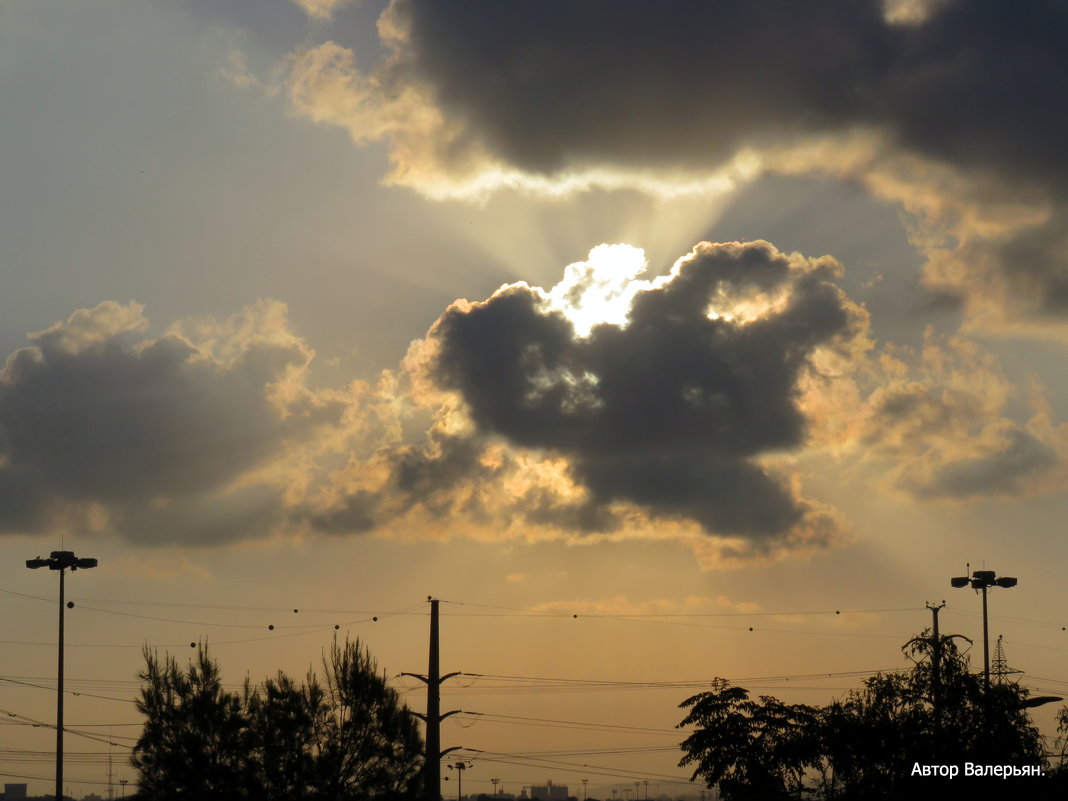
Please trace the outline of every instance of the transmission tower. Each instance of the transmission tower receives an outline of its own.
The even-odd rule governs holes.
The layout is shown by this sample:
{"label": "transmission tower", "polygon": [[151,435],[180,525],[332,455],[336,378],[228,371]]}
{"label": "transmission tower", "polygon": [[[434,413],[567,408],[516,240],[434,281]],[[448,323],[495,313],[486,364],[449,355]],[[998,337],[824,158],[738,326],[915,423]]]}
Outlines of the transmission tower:
{"label": "transmission tower", "polygon": [[440,724],[443,719],[460,711],[454,710],[441,714],[440,709],[440,686],[445,680],[461,674],[455,671],[441,676],[439,665],[439,600],[428,596],[431,608],[428,674],[425,676],[404,671],[400,675],[413,677],[425,683],[427,687],[427,710],[425,715],[415,712],[411,713],[425,722],[424,785],[425,801],[441,801],[441,792],[440,759],[452,751],[460,750],[460,745],[440,750]]}
{"label": "transmission tower", "polygon": [[991,674],[994,678],[994,683],[1000,685],[1005,684],[1009,681],[1006,677],[1012,674],[1022,674],[1023,671],[1009,668],[1002,642],[1002,635],[999,635],[997,639],[993,662],[992,660]]}

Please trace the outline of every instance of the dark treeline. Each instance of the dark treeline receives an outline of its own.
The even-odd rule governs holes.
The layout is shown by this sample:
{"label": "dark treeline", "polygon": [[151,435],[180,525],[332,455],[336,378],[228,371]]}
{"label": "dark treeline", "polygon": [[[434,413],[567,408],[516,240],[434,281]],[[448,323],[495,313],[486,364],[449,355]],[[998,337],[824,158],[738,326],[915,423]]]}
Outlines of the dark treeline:
{"label": "dark treeline", "polygon": [[[949,636],[936,641],[926,632],[903,646],[912,666],[905,671],[876,674],[841,699],[824,706],[789,704],[770,696],[751,697],[748,691],[717,678],[710,689],[681,703],[688,713],[680,725],[695,728],[682,744],[682,765],[694,768],[693,778],[718,789],[724,801],[893,801],[929,797],[1060,799],[1068,797],[1068,706],[1058,712],[1058,740],[1046,744],[1027,711],[1038,702],[1016,682],[998,681],[987,688]],[[413,799],[422,796],[422,743],[415,720],[359,642],[334,643],[323,659],[323,679],[311,672],[300,683],[282,673],[254,688],[247,679],[240,693],[223,689],[218,666],[203,645],[184,670],[174,658],[146,650],[138,708],[147,719],[131,760],[140,773],[138,798],[147,801],[260,801],[345,801],[349,799]],[[969,765],[1017,774],[1011,778],[965,776]]]}
{"label": "dark treeline", "polygon": [[323,659],[324,679],[311,672],[300,683],[281,672],[254,689],[247,679],[241,693],[224,691],[218,666],[202,644],[184,671],[171,654],[162,657],[146,648],[138,710],[147,718],[131,759],[140,774],[137,798],[147,801],[242,801],[334,801],[413,798],[421,793],[422,741],[414,718],[358,641],[333,645]]}
{"label": "dark treeline", "polygon": [[[902,648],[914,665],[905,672],[875,674],[842,699],[825,706],[787,704],[769,695],[752,699],[748,691],[718,678],[711,689],[687,699],[680,706],[690,711],[679,725],[697,728],[682,744],[684,756],[679,765],[694,767],[694,778],[718,787],[723,801],[778,801],[782,799],[811,799],[815,801],[876,801],[932,797],[980,799],[993,798],[1068,799],[1068,770],[1065,765],[1068,707],[1060,710],[1056,753],[1049,753],[1027,710],[1036,703],[1017,682],[997,682],[985,690],[983,677],[970,671],[969,661],[950,637],[940,637],[939,671],[934,670],[935,640],[926,631]],[[1013,778],[965,776],[967,763],[973,765],[1027,773]]]}

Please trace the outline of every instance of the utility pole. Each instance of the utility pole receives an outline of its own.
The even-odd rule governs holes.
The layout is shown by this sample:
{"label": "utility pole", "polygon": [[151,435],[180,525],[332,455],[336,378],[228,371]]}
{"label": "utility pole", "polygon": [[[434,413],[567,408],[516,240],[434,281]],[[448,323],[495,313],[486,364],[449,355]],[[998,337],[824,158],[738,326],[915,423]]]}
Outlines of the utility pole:
{"label": "utility pole", "polygon": [[[938,613],[947,605],[944,600],[936,606],[928,602],[924,605],[932,612],[931,661],[932,666],[931,687],[931,701],[935,732],[940,735],[942,728],[942,716],[944,707],[942,674],[943,638],[940,633]],[[954,634],[944,637],[948,640],[956,638],[964,639],[970,644],[972,640],[962,635]],[[909,641],[908,645],[926,642],[926,638],[918,637]]]}
{"label": "utility pole", "polygon": [[939,630],[938,614],[941,609],[945,607],[944,599],[941,604],[935,606],[928,602],[925,607],[931,611],[933,620],[932,625],[932,705],[934,712],[936,728],[941,729],[942,694],[941,679],[941,642]]}
{"label": "utility pole", "polygon": [[457,676],[460,672],[451,672],[441,677],[439,665],[439,601],[428,596],[431,607],[431,614],[428,673],[426,676],[405,672],[400,675],[415,677],[427,684],[427,710],[425,715],[413,713],[425,722],[426,735],[425,740],[426,749],[424,757],[424,786],[425,801],[441,801],[440,786],[440,759],[447,753],[459,749],[458,745],[442,751],[440,747],[440,723],[443,719],[460,711],[454,710],[440,714],[440,686],[445,680]]}

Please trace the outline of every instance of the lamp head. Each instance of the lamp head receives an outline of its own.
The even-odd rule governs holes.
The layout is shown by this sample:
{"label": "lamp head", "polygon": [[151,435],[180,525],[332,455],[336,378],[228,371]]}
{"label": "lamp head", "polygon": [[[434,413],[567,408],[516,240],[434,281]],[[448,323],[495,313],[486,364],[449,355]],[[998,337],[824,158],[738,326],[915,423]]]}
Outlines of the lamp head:
{"label": "lamp head", "polygon": [[968,577],[952,577],[951,580],[951,587],[956,588],[962,588],[966,587],[970,584]]}
{"label": "lamp head", "polygon": [[49,567],[52,570],[61,570],[74,567],[76,563],[76,558],[74,552],[68,551],[53,551],[50,556]]}
{"label": "lamp head", "polygon": [[73,570],[80,568],[84,569],[96,567],[98,563],[97,558],[78,558],[72,551],[52,551],[48,560],[40,557],[26,561],[26,567],[33,569],[47,567],[51,570],[60,571],[69,568]]}
{"label": "lamp head", "polygon": [[973,572],[972,576],[973,580],[979,581],[986,586],[993,586],[995,579],[995,571],[979,570]]}
{"label": "lamp head", "polygon": [[998,577],[995,582],[996,586],[1004,588],[1010,588],[1016,586],[1018,582],[1017,578],[1013,577]]}

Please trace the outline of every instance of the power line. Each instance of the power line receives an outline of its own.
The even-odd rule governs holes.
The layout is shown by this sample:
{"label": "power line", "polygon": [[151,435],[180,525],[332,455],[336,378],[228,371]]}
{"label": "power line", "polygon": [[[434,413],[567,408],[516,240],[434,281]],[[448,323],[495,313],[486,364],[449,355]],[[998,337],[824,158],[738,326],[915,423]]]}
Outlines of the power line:
{"label": "power line", "polygon": [[504,715],[477,712],[463,711],[462,715],[479,717],[489,719],[490,722],[513,722],[519,724],[525,724],[552,725],[563,728],[579,728],[597,731],[625,731],[631,733],[649,733],[678,735],[681,730],[674,730],[612,724],[600,724],[587,722]]}
{"label": "power line", "polygon": [[[0,776],[12,778],[51,780],[53,776],[46,776],[0,772]],[[107,785],[109,782],[97,780],[68,777],[64,781],[79,784],[102,785]]]}
{"label": "power line", "polygon": [[[481,760],[534,767],[545,767],[572,772],[586,772],[597,775],[606,775],[625,778],[638,779],[647,778],[689,784],[689,781],[679,776],[614,768],[610,766],[582,764],[573,762],[543,758],[527,758],[520,754],[500,752],[484,751],[469,748],[463,750],[475,753],[468,758],[474,761]],[[509,761],[510,759],[526,760],[522,762]]]}
{"label": "power line", "polygon": [[[460,612],[453,617],[499,616],[504,617],[617,619],[668,623],[672,618],[733,618],[835,616],[859,614],[880,614],[909,613],[920,611],[920,607],[822,609],[808,610],[785,609],[766,611],[674,612],[607,612],[515,607],[466,601],[443,601],[451,605],[507,613],[487,615],[471,612]],[[80,600],[89,603],[167,608],[181,608],[286,613],[295,611],[293,607],[212,604],[91,598],[87,597]],[[990,619],[1058,629],[1068,632],[1068,624],[1006,615],[991,615]],[[146,619],[195,625],[247,628],[257,628],[253,625],[184,620],[142,615]],[[298,606],[299,611],[308,614],[341,614],[374,615],[372,610],[325,608],[302,608]],[[0,593],[42,602],[52,602],[47,597],[0,588]],[[417,604],[395,612],[381,613],[381,616],[426,615]],[[971,610],[947,607],[947,611],[971,617],[979,615]],[[80,608],[103,613],[122,614],[116,611],[84,606]],[[128,616],[138,617],[132,613],[123,613]]]}
{"label": "power line", "polygon": [[[4,709],[0,709],[0,714],[5,714],[9,717],[17,720],[24,721],[37,727],[43,728],[56,729],[56,724],[52,724],[42,721]],[[105,739],[89,733],[77,731],[64,725],[64,733],[70,733],[91,740],[118,747],[131,748],[123,744],[111,742],[109,739]]]}
{"label": "power line", "polygon": [[[920,611],[922,607],[885,608],[879,609],[843,609],[762,611],[744,612],[740,611],[710,612],[636,612],[624,613],[602,612],[586,612],[532,608],[520,608],[467,602],[442,600],[442,603],[453,605],[500,610],[537,616],[552,617],[635,618],[708,617],[741,617],[827,615],[891,613]],[[465,616],[476,616],[472,612]]]}
{"label": "power line", "polygon": [[[99,699],[126,702],[130,702],[130,699],[126,699],[100,695],[79,691],[64,689],[64,693],[76,696],[81,696]],[[0,677],[0,681],[18,685],[48,690],[53,692],[57,691],[58,687],[50,687],[25,681],[21,681],[9,678]]]}

